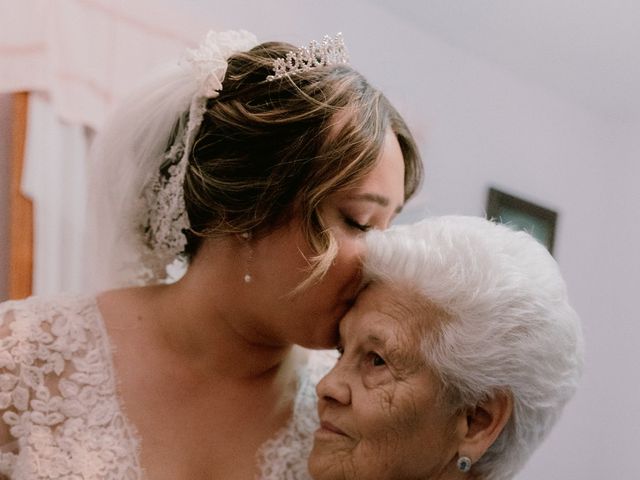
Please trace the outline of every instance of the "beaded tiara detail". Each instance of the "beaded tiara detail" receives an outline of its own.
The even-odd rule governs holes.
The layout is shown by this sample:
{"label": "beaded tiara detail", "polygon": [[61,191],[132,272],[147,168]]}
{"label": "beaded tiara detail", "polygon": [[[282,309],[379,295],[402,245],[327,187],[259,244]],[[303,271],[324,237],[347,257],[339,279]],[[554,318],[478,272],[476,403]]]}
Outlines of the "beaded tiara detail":
{"label": "beaded tiara detail", "polygon": [[342,34],[338,33],[334,38],[326,34],[321,43],[312,40],[307,47],[301,47],[296,51],[288,52],[285,58],[278,58],[273,61],[274,74],[267,77],[268,82],[288,76],[293,76],[301,72],[305,72],[317,67],[341,64],[347,64],[349,59]]}

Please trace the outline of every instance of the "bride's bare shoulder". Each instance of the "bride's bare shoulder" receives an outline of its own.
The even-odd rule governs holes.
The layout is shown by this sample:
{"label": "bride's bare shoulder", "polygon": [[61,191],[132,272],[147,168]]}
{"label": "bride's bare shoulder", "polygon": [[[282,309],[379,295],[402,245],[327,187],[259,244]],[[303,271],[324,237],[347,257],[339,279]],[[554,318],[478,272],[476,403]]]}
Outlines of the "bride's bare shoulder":
{"label": "bride's bare shoulder", "polygon": [[97,302],[98,308],[108,329],[128,329],[149,315],[151,308],[148,299],[150,292],[154,287],[132,287],[105,291],[97,295]]}

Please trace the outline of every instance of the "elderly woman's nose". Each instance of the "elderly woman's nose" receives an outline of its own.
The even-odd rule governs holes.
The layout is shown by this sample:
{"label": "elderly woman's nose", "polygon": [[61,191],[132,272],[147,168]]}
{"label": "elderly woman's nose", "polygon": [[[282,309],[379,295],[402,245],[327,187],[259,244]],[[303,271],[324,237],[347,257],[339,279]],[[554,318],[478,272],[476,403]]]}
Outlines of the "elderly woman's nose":
{"label": "elderly woman's nose", "polygon": [[346,380],[343,372],[338,363],[326,376],[322,378],[316,387],[316,391],[318,398],[328,402],[333,402],[345,405],[350,404],[351,398],[351,393],[349,385]]}

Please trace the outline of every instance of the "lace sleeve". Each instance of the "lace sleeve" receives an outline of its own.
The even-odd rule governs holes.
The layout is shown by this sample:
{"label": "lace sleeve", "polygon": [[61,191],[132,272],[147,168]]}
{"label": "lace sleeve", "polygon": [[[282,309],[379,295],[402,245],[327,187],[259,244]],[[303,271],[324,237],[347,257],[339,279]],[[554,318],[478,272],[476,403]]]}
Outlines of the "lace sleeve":
{"label": "lace sleeve", "polygon": [[119,407],[111,363],[111,354],[103,324],[94,299],[63,296],[50,299],[33,298],[0,304],[0,474],[15,480],[40,480],[56,478],[90,478],[94,480],[139,479],[140,473],[137,457],[137,444]]}
{"label": "lace sleeve", "polygon": [[0,480],[7,478],[11,470],[17,448],[17,439],[12,435],[10,427],[5,419],[16,413],[13,397],[19,397],[19,392],[15,394],[17,379],[14,363],[10,352],[14,341],[10,326],[14,320],[13,313],[4,306],[7,304],[0,304]]}

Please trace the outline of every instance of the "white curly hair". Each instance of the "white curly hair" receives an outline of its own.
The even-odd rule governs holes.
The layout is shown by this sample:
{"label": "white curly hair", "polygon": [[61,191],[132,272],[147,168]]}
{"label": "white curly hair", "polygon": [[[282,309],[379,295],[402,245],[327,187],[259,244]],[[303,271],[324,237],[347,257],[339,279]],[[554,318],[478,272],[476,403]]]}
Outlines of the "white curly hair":
{"label": "white curly hair", "polygon": [[504,480],[513,478],[553,426],[565,404],[574,394],[583,365],[583,339],[579,318],[569,304],[566,286],[555,261],[545,248],[529,235],[479,217],[445,216],[427,219],[417,223],[369,233],[366,237],[367,255],[364,264],[365,278],[398,286],[409,286],[447,314],[448,321],[440,322],[438,331],[423,340],[423,349],[427,363],[440,377],[447,393],[446,398],[459,406],[472,406],[501,390],[510,392],[514,402],[513,414],[499,437],[472,469],[485,480]]}

